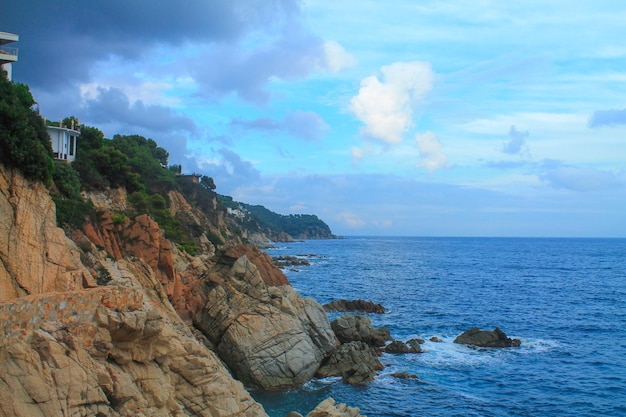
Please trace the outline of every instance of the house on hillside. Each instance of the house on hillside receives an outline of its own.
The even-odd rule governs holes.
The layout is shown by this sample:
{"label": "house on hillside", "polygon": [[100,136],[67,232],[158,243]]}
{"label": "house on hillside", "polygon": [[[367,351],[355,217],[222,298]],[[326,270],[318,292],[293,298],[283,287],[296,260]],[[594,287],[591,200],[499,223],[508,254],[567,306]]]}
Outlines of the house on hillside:
{"label": "house on hillside", "polygon": [[59,123],[59,126],[47,126],[48,133],[51,139],[53,154],[54,158],[58,160],[63,160],[68,162],[72,162],[76,159],[77,143],[77,139],[80,134],[80,126],[75,126],[73,122],[71,127],[66,127]]}
{"label": "house on hillside", "polygon": [[6,47],[5,45],[15,42],[19,41],[19,36],[15,34],[4,32],[0,32],[0,66],[7,74],[8,81],[12,81],[12,63],[17,62],[18,58],[18,48],[14,47]]}

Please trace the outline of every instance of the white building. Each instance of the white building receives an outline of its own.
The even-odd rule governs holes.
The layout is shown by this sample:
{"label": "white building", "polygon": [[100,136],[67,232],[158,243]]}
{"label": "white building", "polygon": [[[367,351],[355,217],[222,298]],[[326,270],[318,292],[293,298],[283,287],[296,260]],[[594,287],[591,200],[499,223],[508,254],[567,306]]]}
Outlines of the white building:
{"label": "white building", "polygon": [[48,133],[51,139],[53,154],[54,158],[58,160],[63,160],[69,162],[73,162],[76,158],[77,142],[77,138],[80,134],[79,130],[72,129],[63,127],[47,126]]}
{"label": "white building", "polygon": [[4,72],[6,71],[8,80],[11,81],[12,79],[12,63],[17,62],[18,48],[14,47],[7,47],[4,45],[16,42],[20,39],[18,35],[5,32],[0,32],[0,66]]}

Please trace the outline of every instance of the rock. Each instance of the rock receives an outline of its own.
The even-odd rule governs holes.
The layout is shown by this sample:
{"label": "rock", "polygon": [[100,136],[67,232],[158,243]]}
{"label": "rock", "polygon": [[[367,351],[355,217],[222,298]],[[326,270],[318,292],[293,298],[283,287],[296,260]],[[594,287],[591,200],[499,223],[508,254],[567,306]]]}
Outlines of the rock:
{"label": "rock", "polygon": [[507,337],[505,333],[496,327],[493,331],[481,330],[476,327],[474,327],[459,335],[454,341],[454,343],[483,347],[494,347],[498,348],[507,347],[519,347],[521,343],[518,339],[512,339]]}
{"label": "rock", "polygon": [[0,165],[0,302],[13,300],[19,297],[55,291],[68,291],[81,289],[85,286],[95,286],[95,279],[90,270],[80,262],[80,250],[56,224],[56,210],[55,205],[43,184],[26,180],[16,169],[7,169]]}
{"label": "rock", "polygon": [[280,256],[276,257],[271,258],[277,267],[282,268],[297,266],[310,266],[310,262],[306,259],[300,257],[294,256]]}
{"label": "rock", "polygon": [[418,379],[417,375],[415,374],[410,374],[406,371],[403,371],[399,372],[395,372],[390,375],[392,376],[399,379]]}
{"label": "rock", "polygon": [[432,336],[429,340],[432,342],[439,343],[443,343],[443,340],[436,336]]}
{"label": "rock", "polygon": [[410,348],[403,342],[398,340],[394,340],[386,346],[385,347],[384,351],[388,353],[399,354],[403,354],[408,353],[410,352]]}
{"label": "rock", "polygon": [[218,262],[219,268],[210,274],[204,285],[208,303],[194,316],[194,323],[217,348],[218,353],[237,378],[249,386],[266,389],[280,389],[300,385],[312,377],[325,357],[337,347],[339,343],[321,306],[314,300],[300,297],[289,285],[269,286],[265,283],[258,268],[245,255],[233,261],[235,251],[230,250]]}
{"label": "rock", "polygon": [[331,322],[332,329],[341,343],[346,343],[354,341],[362,341],[372,346],[379,347],[384,346],[386,341],[391,339],[390,332],[385,326],[378,329],[374,329],[369,318],[364,316],[345,315],[336,319]]}
{"label": "rock", "polygon": [[409,349],[409,353],[421,353],[422,351],[421,346],[424,342],[424,339],[415,338],[407,341],[406,344],[408,345]]}
{"label": "rock", "polygon": [[0,304],[0,373],[4,382],[0,388],[0,414],[19,417],[106,416],[214,416],[233,417],[237,416],[266,417],[262,407],[254,401],[240,383],[234,380],[215,355],[194,338],[169,304],[163,304],[164,293],[148,265],[139,260],[128,262],[123,260],[113,265],[119,272],[112,277],[112,284],[117,284],[117,277],[130,280],[130,286],[115,285],[61,293],[55,292],[24,297]]}
{"label": "rock", "polygon": [[363,342],[356,341],[342,344],[339,348],[328,357],[316,373],[316,377],[341,376],[345,382],[355,385],[362,385],[371,382],[377,374],[377,370],[382,370],[383,366],[379,360],[375,349]]}
{"label": "rock", "polygon": [[274,264],[270,256],[255,247],[246,245],[237,245],[225,251],[221,256],[222,262],[233,262],[245,255],[249,261],[253,263],[257,268],[265,284],[271,286],[275,286],[290,285],[289,281],[282,271]]}
{"label": "rock", "polygon": [[361,312],[382,314],[385,313],[385,308],[380,304],[376,304],[371,301],[359,300],[354,300],[350,301],[342,299],[340,299],[324,305],[324,310],[331,312],[355,312],[353,311]]}
{"label": "rock", "polygon": [[360,408],[350,407],[345,404],[336,404],[335,400],[331,396],[318,405],[314,410],[308,413],[306,417],[367,417],[360,414]]}

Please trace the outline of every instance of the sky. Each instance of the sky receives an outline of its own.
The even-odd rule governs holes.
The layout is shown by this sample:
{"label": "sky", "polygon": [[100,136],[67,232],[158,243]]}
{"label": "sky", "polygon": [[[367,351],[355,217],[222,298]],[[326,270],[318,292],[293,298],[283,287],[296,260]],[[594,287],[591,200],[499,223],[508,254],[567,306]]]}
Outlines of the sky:
{"label": "sky", "polygon": [[170,152],[169,164],[181,164],[184,172],[213,176],[218,192],[250,204],[261,204],[280,214],[317,214],[338,235],[585,237],[626,237],[626,2],[607,0],[450,1],[292,0],[87,1],[3,0],[0,31],[19,34],[19,59],[13,66],[13,81],[28,83],[43,115],[52,121],[74,114],[86,125],[98,127],[110,138],[115,134],[139,134],[153,139]]}

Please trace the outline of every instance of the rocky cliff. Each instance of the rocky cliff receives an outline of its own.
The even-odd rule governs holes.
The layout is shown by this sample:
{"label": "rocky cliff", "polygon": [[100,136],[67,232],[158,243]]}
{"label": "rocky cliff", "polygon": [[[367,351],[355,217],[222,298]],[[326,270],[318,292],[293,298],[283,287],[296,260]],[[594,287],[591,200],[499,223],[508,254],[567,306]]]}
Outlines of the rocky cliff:
{"label": "rocky cliff", "polygon": [[[81,230],[73,230],[70,238],[56,226],[55,207],[44,185],[26,180],[17,172],[0,166],[0,409],[0,416],[265,416],[264,409],[251,398],[242,383],[232,377],[231,372],[247,385],[268,388],[295,386],[309,379],[338,342],[322,309],[314,300],[301,298],[267,256],[254,248],[240,246],[220,251],[208,240],[204,241],[200,253],[194,256],[182,251],[165,238],[162,229],[147,215],[114,221],[112,211],[125,206],[125,194],[120,191],[90,196],[99,214]],[[172,210],[184,210],[194,215],[181,195],[170,197]],[[338,407],[332,415],[343,415]]]}

